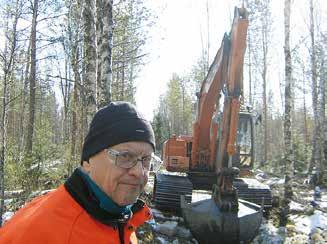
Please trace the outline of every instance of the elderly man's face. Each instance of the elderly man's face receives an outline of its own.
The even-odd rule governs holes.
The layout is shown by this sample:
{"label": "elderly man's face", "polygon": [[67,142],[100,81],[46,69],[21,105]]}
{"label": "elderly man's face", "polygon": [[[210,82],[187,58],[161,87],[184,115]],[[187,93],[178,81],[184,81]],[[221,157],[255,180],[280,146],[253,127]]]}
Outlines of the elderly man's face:
{"label": "elderly man's face", "polygon": [[[129,169],[121,168],[115,165],[114,157],[109,156],[106,150],[104,150],[90,158],[89,164],[84,162],[83,166],[90,176],[105,193],[116,203],[121,206],[122,206],[134,203],[142,191],[148,180],[148,170],[143,169],[141,162],[139,162],[133,167]],[[151,155],[153,151],[152,147],[149,143],[143,142],[129,142],[116,145],[111,148],[119,152],[130,152],[131,154],[138,155],[138,158]]]}

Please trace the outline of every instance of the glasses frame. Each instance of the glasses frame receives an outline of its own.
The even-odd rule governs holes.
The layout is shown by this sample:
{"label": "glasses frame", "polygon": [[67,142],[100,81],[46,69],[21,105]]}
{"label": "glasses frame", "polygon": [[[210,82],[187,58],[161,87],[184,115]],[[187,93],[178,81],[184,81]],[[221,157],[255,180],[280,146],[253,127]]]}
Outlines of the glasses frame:
{"label": "glasses frame", "polygon": [[[117,158],[125,153],[130,153],[127,151],[119,152],[119,151],[110,148],[106,149],[108,155],[114,157],[114,161],[116,166],[120,168],[126,169],[130,169],[136,166],[138,162],[141,162],[143,170],[150,170],[151,166],[151,162],[153,158],[153,156],[152,154],[148,156],[143,156],[142,158],[138,158],[138,156],[135,161],[131,162],[132,163],[130,167],[122,167],[121,165],[117,165]],[[148,157],[150,157],[150,160],[149,167],[144,167],[144,159]]]}

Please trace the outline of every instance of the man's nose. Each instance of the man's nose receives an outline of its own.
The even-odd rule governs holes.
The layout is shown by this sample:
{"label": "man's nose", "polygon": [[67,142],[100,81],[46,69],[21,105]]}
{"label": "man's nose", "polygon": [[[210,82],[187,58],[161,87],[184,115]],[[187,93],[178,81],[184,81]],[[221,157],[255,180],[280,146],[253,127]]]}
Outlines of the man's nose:
{"label": "man's nose", "polygon": [[129,169],[129,174],[133,174],[135,176],[140,178],[144,176],[146,174],[146,170],[143,168],[142,161],[137,161],[136,165],[133,167]]}

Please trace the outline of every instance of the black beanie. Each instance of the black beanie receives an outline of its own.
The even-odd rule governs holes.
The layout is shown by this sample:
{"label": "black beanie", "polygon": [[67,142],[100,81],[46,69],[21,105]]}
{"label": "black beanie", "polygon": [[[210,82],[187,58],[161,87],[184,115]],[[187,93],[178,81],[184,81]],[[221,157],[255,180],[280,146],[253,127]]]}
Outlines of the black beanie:
{"label": "black beanie", "polygon": [[92,156],[106,148],[122,143],[132,141],[138,141],[149,142],[155,151],[155,142],[154,133],[151,124],[147,121],[143,115],[138,112],[135,106],[127,102],[111,102],[111,103],[97,112],[93,118],[87,135],[84,141],[82,152],[82,162],[87,161]]}

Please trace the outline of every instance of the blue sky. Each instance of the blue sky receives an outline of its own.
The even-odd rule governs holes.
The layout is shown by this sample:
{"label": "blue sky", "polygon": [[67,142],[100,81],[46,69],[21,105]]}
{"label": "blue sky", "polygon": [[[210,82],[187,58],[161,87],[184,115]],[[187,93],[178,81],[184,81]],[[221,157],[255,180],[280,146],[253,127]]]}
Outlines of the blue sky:
{"label": "blue sky", "polygon": [[[196,62],[201,54],[202,44],[207,45],[207,14],[206,7],[207,1],[209,8],[209,28],[210,58],[212,60],[220,45],[224,32],[230,30],[233,16],[234,5],[240,7],[242,1],[232,0],[159,0],[154,1],[148,0],[148,4],[158,17],[157,23],[150,32],[152,37],[147,50],[150,54],[147,65],[143,67],[137,81],[137,87],[136,100],[138,108],[151,120],[153,116],[153,110],[158,106],[159,96],[165,92],[167,83],[174,72],[180,75],[186,74]],[[268,72],[268,89],[274,94],[275,109],[281,112],[282,108],[282,102],[284,71],[284,62],[283,45],[284,39],[283,14],[284,0],[272,0],[272,8],[273,36],[272,44],[269,55],[270,64]],[[291,18],[291,47],[298,45],[303,36],[308,35],[308,19],[309,9],[307,0],[293,0]],[[326,16],[327,1],[319,0],[314,0],[318,14],[316,19],[316,23],[323,22],[323,16]],[[304,44],[302,45],[300,52],[303,57],[309,54]],[[244,86],[246,90],[247,76],[245,72],[244,77]],[[321,28],[326,30],[326,26],[321,25]],[[307,42],[311,39],[306,38]]]}

